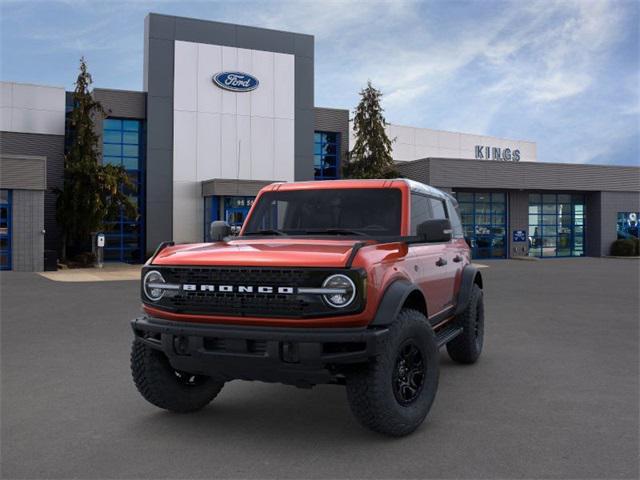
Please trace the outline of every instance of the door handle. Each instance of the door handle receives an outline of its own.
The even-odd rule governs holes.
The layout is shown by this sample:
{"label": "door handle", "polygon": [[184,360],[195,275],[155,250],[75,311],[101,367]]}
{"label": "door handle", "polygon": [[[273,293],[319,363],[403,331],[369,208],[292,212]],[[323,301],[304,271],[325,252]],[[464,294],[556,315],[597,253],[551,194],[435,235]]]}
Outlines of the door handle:
{"label": "door handle", "polygon": [[463,257],[459,255],[457,255],[453,258],[453,262],[458,263],[462,261],[463,259]]}
{"label": "door handle", "polygon": [[435,263],[438,267],[444,266],[448,263],[444,258],[440,257]]}

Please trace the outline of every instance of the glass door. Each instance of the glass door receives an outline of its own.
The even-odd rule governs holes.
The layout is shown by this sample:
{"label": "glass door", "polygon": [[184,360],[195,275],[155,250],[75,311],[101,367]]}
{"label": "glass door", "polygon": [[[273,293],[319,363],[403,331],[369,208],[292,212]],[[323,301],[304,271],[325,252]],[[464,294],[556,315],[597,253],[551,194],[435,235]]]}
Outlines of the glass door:
{"label": "glass door", "polygon": [[459,204],[465,239],[472,249],[472,258],[506,258],[506,239],[507,211],[506,192],[456,192],[455,195]]}
{"label": "glass door", "polygon": [[226,197],[224,200],[224,217],[226,222],[231,226],[232,234],[234,235],[238,235],[252,205],[255,197]]}
{"label": "glass door", "polygon": [[12,191],[4,189],[0,191],[0,270],[10,270],[12,253],[11,246],[11,203]]}
{"label": "glass door", "polygon": [[585,202],[584,195],[577,194],[531,193],[529,197],[529,256],[544,257],[567,257],[584,255],[584,238]]}

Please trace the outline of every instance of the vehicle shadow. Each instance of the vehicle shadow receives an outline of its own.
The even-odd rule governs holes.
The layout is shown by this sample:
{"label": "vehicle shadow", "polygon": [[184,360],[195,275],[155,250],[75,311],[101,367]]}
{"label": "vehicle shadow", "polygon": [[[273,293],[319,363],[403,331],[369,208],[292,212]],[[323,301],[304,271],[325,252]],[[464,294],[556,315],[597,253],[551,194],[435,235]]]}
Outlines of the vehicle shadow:
{"label": "vehicle shadow", "polygon": [[219,396],[203,410],[190,414],[175,414],[159,410],[145,414],[140,413],[137,418],[136,427],[154,435],[167,435],[175,438],[180,435],[215,437],[220,439],[238,437],[260,439],[265,441],[286,436],[289,442],[307,441],[311,431],[316,441],[322,438],[362,441],[365,437],[373,441],[388,441],[388,438],[372,433],[360,426],[352,416],[347,401],[345,389],[339,386],[317,386],[310,390],[302,390],[288,386],[241,382],[236,381],[227,384]]}
{"label": "vehicle shadow", "polygon": [[[250,438],[252,442],[266,442],[285,437],[288,444],[307,443],[312,438],[314,442],[334,442],[339,437],[342,444],[367,442],[380,443],[397,442],[403,440],[374,433],[361,426],[353,416],[348,405],[346,390],[343,386],[331,385],[320,385],[310,389],[299,389],[291,386],[254,382],[234,381],[226,384],[219,396],[208,406],[201,411],[189,414],[176,414],[157,409],[138,412],[133,427],[147,435],[177,437],[182,435],[213,439]],[[440,366],[441,372],[456,366],[443,355]],[[429,429],[428,421],[416,431],[416,435]]]}

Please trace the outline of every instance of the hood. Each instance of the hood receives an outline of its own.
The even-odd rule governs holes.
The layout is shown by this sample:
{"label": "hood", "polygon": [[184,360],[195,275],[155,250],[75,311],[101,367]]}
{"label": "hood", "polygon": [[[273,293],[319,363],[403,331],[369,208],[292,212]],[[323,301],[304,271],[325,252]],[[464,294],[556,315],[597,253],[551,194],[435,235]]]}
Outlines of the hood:
{"label": "hood", "polygon": [[212,243],[177,245],[163,249],[153,261],[154,265],[175,265],[195,266],[199,265],[216,266],[233,266],[296,267],[344,267],[349,257],[353,246],[359,240],[295,239],[290,237],[279,239],[272,238],[266,239],[246,239]]}

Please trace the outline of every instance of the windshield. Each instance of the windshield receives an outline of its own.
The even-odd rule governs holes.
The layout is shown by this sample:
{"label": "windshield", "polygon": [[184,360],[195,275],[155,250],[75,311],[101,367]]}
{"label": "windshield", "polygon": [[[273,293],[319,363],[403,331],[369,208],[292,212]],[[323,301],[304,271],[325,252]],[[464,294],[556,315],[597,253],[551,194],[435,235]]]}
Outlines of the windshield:
{"label": "windshield", "polygon": [[243,235],[335,235],[358,236],[400,236],[401,212],[401,191],[397,189],[317,189],[275,192],[268,192],[262,195],[257,202],[245,228]]}

